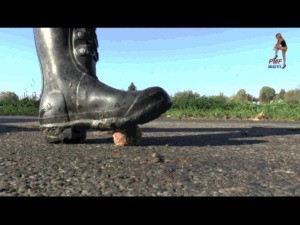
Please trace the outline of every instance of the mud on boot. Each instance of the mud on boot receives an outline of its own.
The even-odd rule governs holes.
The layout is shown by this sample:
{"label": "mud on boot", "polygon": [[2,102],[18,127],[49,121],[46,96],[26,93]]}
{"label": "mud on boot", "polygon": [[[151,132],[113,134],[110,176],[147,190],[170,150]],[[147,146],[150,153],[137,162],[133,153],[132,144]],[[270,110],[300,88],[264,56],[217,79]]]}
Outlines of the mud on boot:
{"label": "mud on boot", "polygon": [[55,127],[57,128],[51,127],[53,128],[43,128],[41,129],[46,141],[46,142],[53,143],[79,143],[86,138],[87,128],[81,127]]}

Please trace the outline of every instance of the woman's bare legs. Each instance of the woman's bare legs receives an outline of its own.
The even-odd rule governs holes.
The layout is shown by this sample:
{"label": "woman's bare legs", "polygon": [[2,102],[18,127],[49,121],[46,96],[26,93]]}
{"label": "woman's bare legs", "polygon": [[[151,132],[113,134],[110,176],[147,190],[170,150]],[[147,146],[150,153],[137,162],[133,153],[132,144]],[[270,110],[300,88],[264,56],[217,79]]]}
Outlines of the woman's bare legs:
{"label": "woman's bare legs", "polygon": [[279,47],[276,46],[275,49],[275,54],[274,58],[275,60],[278,56]]}
{"label": "woman's bare legs", "polygon": [[278,51],[281,50],[282,52],[283,61],[283,65],[282,69],[284,69],[286,66],[286,55],[287,47],[277,46],[275,48],[275,55],[274,59],[276,59],[278,56]]}
{"label": "woman's bare legs", "polygon": [[286,53],[287,49],[284,50],[283,48],[282,50],[283,64],[283,70],[286,66]]}

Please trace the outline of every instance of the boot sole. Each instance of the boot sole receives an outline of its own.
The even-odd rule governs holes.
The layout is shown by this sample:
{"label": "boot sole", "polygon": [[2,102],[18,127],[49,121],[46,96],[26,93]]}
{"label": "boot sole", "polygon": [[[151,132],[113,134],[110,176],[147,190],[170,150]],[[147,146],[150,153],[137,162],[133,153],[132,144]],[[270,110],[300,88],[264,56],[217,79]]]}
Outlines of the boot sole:
{"label": "boot sole", "polygon": [[79,143],[86,138],[86,134],[87,128],[85,127],[54,127],[50,128],[42,128],[42,131],[45,138],[46,142],[51,143]]}
{"label": "boot sole", "polygon": [[[148,106],[150,112],[141,114],[142,111],[138,113],[127,118],[105,118],[97,120],[91,119],[76,119],[69,121],[65,122],[55,123],[41,124],[40,127],[45,137],[46,142],[53,143],[78,143],[86,138],[86,133],[88,129],[101,130],[103,131],[120,129],[127,130],[139,124],[144,124],[158,118],[162,114],[170,108],[172,103],[164,104],[164,107],[159,107],[160,104],[155,103],[157,104]],[[135,123],[131,122],[136,120],[133,118],[139,118]],[[43,121],[41,118],[41,122]]]}

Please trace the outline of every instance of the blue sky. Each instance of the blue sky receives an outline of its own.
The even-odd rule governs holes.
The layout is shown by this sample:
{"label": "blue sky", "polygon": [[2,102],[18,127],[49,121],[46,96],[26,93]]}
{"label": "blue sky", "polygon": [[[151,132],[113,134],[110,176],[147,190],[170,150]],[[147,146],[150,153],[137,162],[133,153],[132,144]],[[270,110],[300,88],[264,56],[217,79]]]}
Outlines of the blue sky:
{"label": "blue sky", "polygon": [[[282,89],[289,90],[297,88],[300,84],[299,74],[300,66],[300,28],[97,28],[99,46],[98,50],[100,57],[97,67],[97,75],[101,81],[113,87],[126,90],[133,81],[139,90],[152,86],[161,86],[171,95],[178,91],[191,90],[207,96],[217,95],[221,92],[228,96],[232,96],[240,89],[244,89],[249,93],[257,97],[262,86],[270,86],[278,92]],[[42,88],[42,81],[40,68],[35,48],[32,28],[0,28],[0,91],[13,91],[21,97],[25,94],[40,93]],[[268,68],[269,59],[274,57],[273,48],[276,42],[275,35],[279,31],[285,39],[288,45],[287,58],[287,67],[283,69],[272,69]],[[278,58],[282,58],[280,51]]]}

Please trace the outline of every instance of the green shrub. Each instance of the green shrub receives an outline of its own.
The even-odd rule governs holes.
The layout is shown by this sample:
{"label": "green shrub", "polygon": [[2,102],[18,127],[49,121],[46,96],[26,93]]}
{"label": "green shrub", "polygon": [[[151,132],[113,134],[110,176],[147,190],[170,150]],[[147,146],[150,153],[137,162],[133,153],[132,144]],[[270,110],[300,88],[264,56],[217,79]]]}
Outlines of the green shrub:
{"label": "green shrub", "polygon": [[259,97],[259,101],[262,103],[269,103],[274,99],[276,94],[274,89],[270,87],[264,86],[266,87],[263,87],[260,91]]}
{"label": "green shrub", "polygon": [[300,102],[300,89],[293,89],[295,90],[291,90],[285,93],[284,97],[283,101],[284,99],[284,102],[292,104],[299,104]]}

